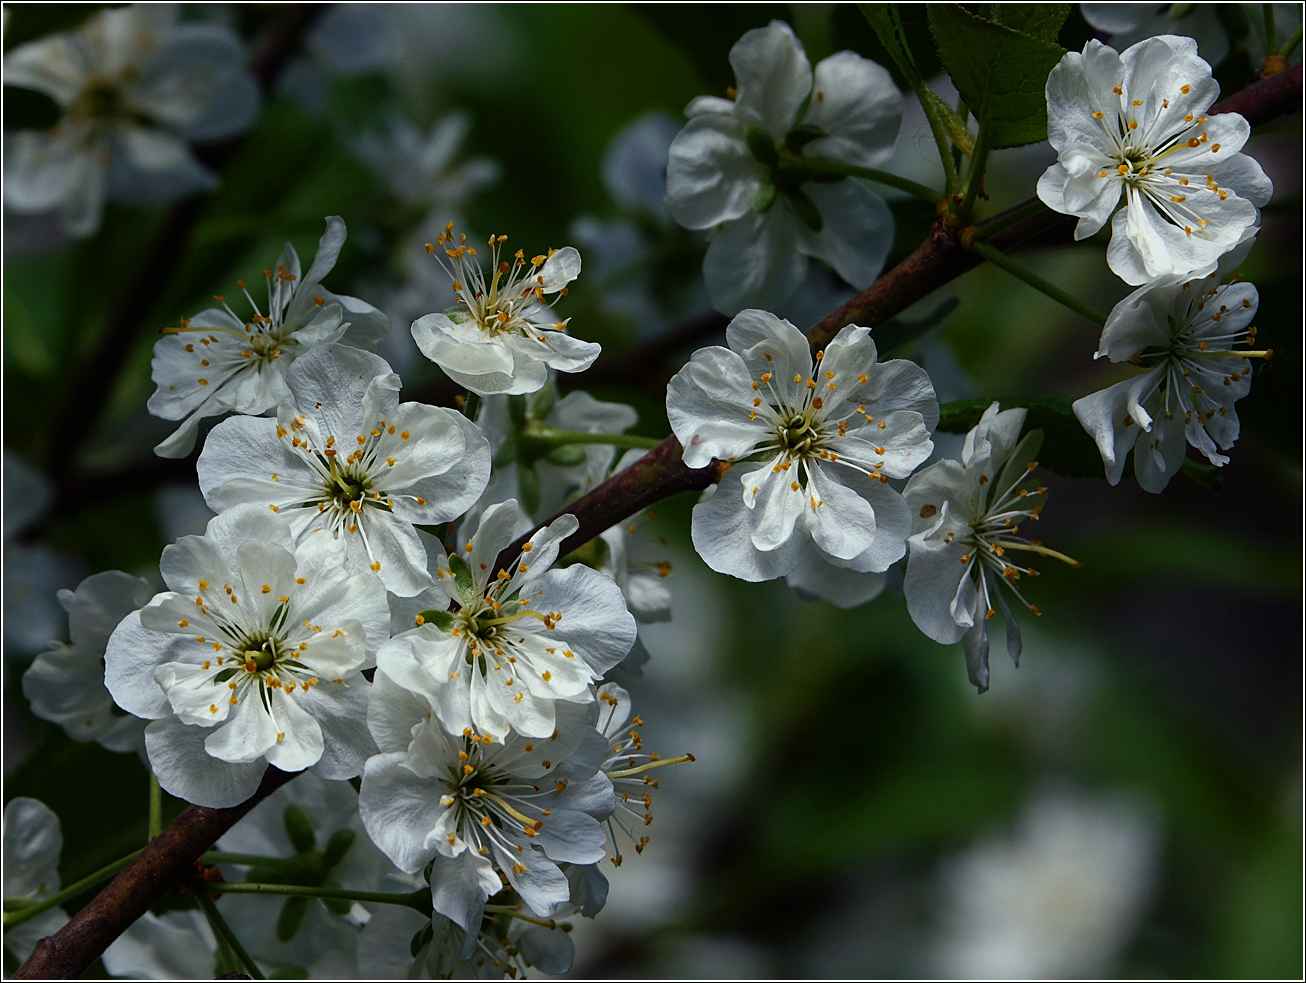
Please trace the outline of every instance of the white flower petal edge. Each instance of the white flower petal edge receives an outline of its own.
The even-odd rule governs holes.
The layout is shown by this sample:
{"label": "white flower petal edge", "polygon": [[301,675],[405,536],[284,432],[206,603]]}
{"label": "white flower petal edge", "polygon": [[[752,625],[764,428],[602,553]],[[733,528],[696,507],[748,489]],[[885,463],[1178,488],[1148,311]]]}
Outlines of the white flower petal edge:
{"label": "white flower petal edge", "polygon": [[[1027,412],[1022,408],[1001,411],[997,402],[990,405],[965,440],[961,461],[942,459],[913,476],[902,493],[911,509],[914,532],[908,541],[909,555],[903,588],[909,612],[920,631],[943,645],[962,641],[970,680],[982,694],[989,687],[989,643],[987,623],[1001,607],[1006,617],[1008,654],[1017,663],[1021,648],[1019,628],[998,585],[1003,585],[1035,616],[1040,612],[1024,598],[1016,584],[1020,577],[1037,574],[1022,557],[1029,552],[1080,565],[1064,555],[1019,535],[1019,524],[1039,518],[1045,487],[1025,487],[1036,463],[1031,460],[1042,440],[1041,430],[1018,439]],[[1028,506],[1027,499],[1038,499],[1040,504]]]}
{"label": "white flower petal edge", "polygon": [[692,532],[696,549],[713,569],[749,580],[765,580],[791,573],[805,543],[835,565],[880,573],[904,553],[909,524],[901,497],[887,486],[890,478],[906,478],[933,450],[928,434],[938,421],[938,408],[927,375],[905,359],[879,363],[869,329],[848,325],[813,360],[806,337],[791,324],[762,310],[742,311],[727,328],[728,348],[700,349],[668,385],[667,413],[689,467],[705,467],[715,458],[736,463],[716,490],[695,509]]}
{"label": "white flower petal edge", "polygon": [[36,715],[61,725],[73,740],[95,740],[111,750],[128,751],[142,747],[144,724],[139,718],[119,713],[105,685],[104,652],[111,634],[123,619],[149,602],[156,592],[148,582],[119,571],[108,571],[88,577],[74,591],[62,590],[57,597],[68,614],[71,645],[58,644],[37,656],[22,678],[23,691]]}
{"label": "white flower petal edge", "polygon": [[1163,35],[1137,43],[1121,54],[1097,41],[1088,41],[1082,53],[1069,52],[1051,72],[1046,87],[1050,140],[1060,159],[1038,180],[1038,195],[1051,209],[1080,217],[1075,238],[1093,235],[1114,215],[1107,263],[1117,275],[1133,286],[1176,275],[1203,276],[1213,271],[1221,256],[1239,244],[1259,223],[1259,208],[1268,202],[1273,189],[1257,162],[1240,153],[1249,133],[1247,121],[1235,113],[1206,116],[1219,90],[1191,38]]}
{"label": "white flower petal edge", "polygon": [[[5,805],[3,813],[3,898],[24,898],[39,901],[58,893],[60,885],[58,867],[63,841],[58,816],[39,800],[17,796]],[[40,939],[57,931],[70,920],[62,908],[56,907],[22,924],[4,928],[3,947],[21,963],[26,960]]]}
{"label": "white flower petal edge", "polygon": [[325,532],[295,544],[285,523],[257,506],[240,506],[212,519],[204,536],[185,537],[164,550],[160,566],[169,591],[156,596],[142,611],[128,616],[110,637],[106,654],[106,684],[120,707],[155,722],[146,728],[146,750],[164,788],[197,804],[213,807],[232,806],[247,797],[266,763],[292,772],[312,767],[326,778],[354,777],[372,748],[363,726],[367,683],[361,672],[388,633],[389,617],[384,588],[371,571],[349,572],[339,561]]}
{"label": "white flower petal edge", "polygon": [[399,403],[400,380],[381,357],[341,345],[320,345],[296,361],[285,377],[291,400],[280,408],[277,420],[239,416],[222,422],[210,433],[197,465],[200,486],[210,507],[221,512],[239,505],[257,504],[287,522],[297,543],[321,531],[333,542],[339,560],[352,570],[371,568],[390,592],[409,597],[433,586],[427,570],[427,556],[414,526],[446,522],[458,517],[481,496],[490,474],[490,446],[475,425],[455,411],[413,402]]}
{"label": "white flower petal edge", "polygon": [[1099,447],[1108,481],[1114,485],[1120,481],[1129,451],[1133,449],[1135,474],[1141,488],[1159,494],[1182,466],[1188,444],[1199,450],[1212,465],[1223,466],[1229,459],[1219,452],[1232,447],[1240,430],[1234,402],[1249,393],[1252,373],[1250,359],[1270,357],[1270,351],[1234,347],[1255,342],[1256,328],[1251,325],[1260,301],[1255,286],[1241,281],[1219,286],[1219,272],[1202,279],[1166,278],[1141,287],[1117,304],[1106,321],[1097,354],[1114,362],[1129,361],[1150,371],[1078,400],[1072,405],[1076,416]]}
{"label": "white flower petal edge", "polygon": [[330,216],[308,274],[302,274],[298,254],[287,242],[275,270],[264,270],[267,287],[267,313],[261,311],[242,281],[237,284],[253,310],[248,322],[242,320],[219,294],[220,308],[210,308],[180,322],[180,326],[163,329],[164,336],[155,345],[151,376],[157,388],[146,404],[151,414],[165,419],[182,421],[178,430],[154,449],[162,457],[185,457],[194,447],[201,419],[232,412],[254,416],[269,412],[291,396],[285,377],[295,359],[315,346],[345,340],[362,347],[373,347],[389,333],[389,319],[370,305],[356,298],[333,295],[320,282],[333,268],[346,237],[345,223],[337,216]]}

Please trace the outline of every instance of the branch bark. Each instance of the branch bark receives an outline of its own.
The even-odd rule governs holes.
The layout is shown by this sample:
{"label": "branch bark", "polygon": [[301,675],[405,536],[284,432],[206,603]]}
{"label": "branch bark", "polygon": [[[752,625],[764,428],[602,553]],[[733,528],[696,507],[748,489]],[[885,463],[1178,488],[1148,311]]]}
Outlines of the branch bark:
{"label": "branch bark", "polygon": [[[189,873],[204,852],[254,806],[295,775],[269,768],[258,791],[249,801],[228,809],[188,808],[126,868],[58,932],[42,941],[14,978],[74,978],[81,975],[114,939]],[[913,253],[868,288],[808,331],[813,347],[823,346],[843,325],[854,322],[873,327],[981,262],[962,246],[960,229],[939,219],[927,240]],[[564,552],[575,549],[614,524],[665,497],[683,491],[699,490],[718,480],[728,465],[719,461],[702,470],[689,469],[682,463],[680,446],[673,435],[630,468],[622,471],[555,515],[575,514],[581,528],[561,546]],[[1213,108],[1213,112],[1239,111],[1255,125],[1301,108],[1302,76],[1301,68],[1258,82]],[[989,238],[988,243],[1005,251],[1069,224],[1069,217],[1045,210],[1015,224]],[[514,561],[527,535],[500,554],[501,566]]]}

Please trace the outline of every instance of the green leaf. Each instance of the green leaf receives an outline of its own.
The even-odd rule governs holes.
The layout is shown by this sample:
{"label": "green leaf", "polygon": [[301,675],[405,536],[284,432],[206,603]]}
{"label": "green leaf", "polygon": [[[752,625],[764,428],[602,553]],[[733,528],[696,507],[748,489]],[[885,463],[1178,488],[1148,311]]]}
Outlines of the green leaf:
{"label": "green leaf", "polygon": [[546,460],[561,467],[574,467],[586,462],[586,452],[585,445],[575,444],[567,444],[556,447],[546,455]]}
{"label": "green leaf", "polygon": [[282,907],[276,922],[275,930],[278,940],[282,942],[289,942],[299,930],[307,913],[309,905],[309,899],[305,897],[296,896],[288,897]]}
{"label": "green leaf", "polygon": [[1223,478],[1223,469],[1209,463],[1192,459],[1184,459],[1181,468],[1181,472],[1198,484],[1217,492],[1221,489]]}
{"label": "green leaf", "polygon": [[424,624],[432,624],[441,630],[446,631],[451,628],[454,622],[454,617],[452,613],[447,610],[433,609],[428,609],[420,612],[419,616],[423,621]]}
{"label": "green leaf", "polygon": [[475,581],[471,570],[461,556],[456,552],[451,552],[448,556],[449,566],[455,577],[455,584],[461,596],[465,598],[469,597],[476,592]]}
{"label": "green leaf", "polygon": [[1066,52],[1058,44],[979,17],[957,4],[931,4],[928,9],[929,23],[943,64],[959,92],[986,131],[992,148],[1014,147],[1047,139],[1045,85],[1049,73]]}
{"label": "green leaf", "polygon": [[[1032,397],[1000,397],[999,402],[1002,409],[1026,407],[1026,430],[1040,429],[1045,433],[1039,461],[1040,468],[1068,477],[1103,477],[1104,472],[1100,454],[1094,441],[1083,429],[1071,408],[1072,402],[1069,398],[1056,396]],[[985,410],[994,400],[986,398],[951,402],[940,405],[940,421],[936,430],[963,434],[973,428]]]}
{"label": "green leaf", "polygon": [[1054,43],[1070,12],[1071,4],[1005,3],[991,4],[992,13],[989,18],[997,23],[1031,37]]}
{"label": "green leaf", "polygon": [[859,8],[882,44],[904,75],[915,84],[919,79],[902,27],[901,21],[892,5],[887,3],[859,3]]}

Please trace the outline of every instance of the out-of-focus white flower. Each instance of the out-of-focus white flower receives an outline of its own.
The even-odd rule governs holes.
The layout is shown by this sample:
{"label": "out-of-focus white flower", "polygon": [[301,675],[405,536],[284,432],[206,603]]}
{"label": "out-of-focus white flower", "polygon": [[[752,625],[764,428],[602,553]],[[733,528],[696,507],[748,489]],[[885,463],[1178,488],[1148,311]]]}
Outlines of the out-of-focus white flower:
{"label": "out-of-focus white flower", "polygon": [[[574,373],[588,368],[599,355],[600,345],[575,339],[566,334],[567,320],[559,321],[552,315],[552,306],[581,271],[580,254],[570,246],[527,260],[519,249],[510,260],[500,258],[500,249],[507,236],[490,236],[490,271],[484,272],[476,259],[477,248],[467,245],[466,235],[456,235],[451,222],[428,250],[446,268],[457,303],[448,312],[427,314],[413,323],[412,332],[419,349],[454,381],[482,396],[498,393],[523,394],[537,391],[548,381],[548,369]],[[545,295],[559,295],[548,302]]]}
{"label": "out-of-focus white flower", "polygon": [[382,667],[376,674],[368,721],[381,752],[367,762],[359,798],[360,811],[370,837],[403,871],[416,872],[433,862],[430,878],[434,908],[469,933],[462,955],[472,953],[487,899],[502,890],[501,874],[536,916],[547,918],[570,900],[570,885],[558,862],[593,864],[604,856],[604,834],[597,818],[612,809],[613,786],[599,769],[606,744],[587,722],[587,706],[560,703],[553,733],[541,738],[510,734],[502,744],[468,730],[456,737],[445,732],[425,699],[393,682]]}
{"label": "out-of-focus white flower", "polygon": [[237,284],[254,310],[248,323],[242,321],[219,294],[215,297],[223,307],[207,309],[173,327],[161,329],[164,337],[156,342],[151,374],[157,388],[146,404],[151,414],[166,419],[183,421],[177,431],[154,449],[162,457],[183,457],[193,449],[201,418],[231,413],[262,415],[291,397],[285,377],[295,359],[315,346],[341,341],[358,348],[374,348],[390,329],[387,317],[364,301],[327,291],[319,282],[333,269],[346,237],[344,221],[331,215],[308,273],[302,275],[298,254],[287,242],[275,270],[262,271],[268,287],[267,311],[264,315],[241,281]]}
{"label": "out-of-focus white flower", "polygon": [[1222,467],[1229,459],[1218,451],[1232,448],[1240,430],[1234,404],[1251,390],[1251,358],[1267,358],[1271,352],[1235,348],[1255,340],[1256,328],[1251,325],[1259,302],[1256,287],[1242,281],[1220,286],[1218,272],[1202,280],[1168,277],[1140,288],[1117,304],[1107,319],[1096,356],[1147,367],[1150,371],[1075,401],[1073,408],[1078,419],[1099,446],[1109,483],[1119,483],[1130,448],[1134,451],[1134,471],[1141,488],[1159,494],[1181,467],[1188,443],[1200,450],[1210,463]]}
{"label": "out-of-focus white flower", "polygon": [[6,142],[4,196],[7,207],[23,213],[60,209],[64,229],[72,236],[87,236],[98,228],[105,198],[158,201],[211,187],[216,181],[192,154],[186,142],[224,138],[247,127],[260,103],[257,85],[246,69],[244,47],[233,32],[216,24],[178,23],[178,4],[137,4],[99,12],[74,32],[31,42],[14,49],[4,58],[4,83],[40,91],[53,99],[65,113],[59,124],[49,132],[22,131]]}
{"label": "out-of-focus white flower", "polygon": [[[1228,35],[1213,4],[1121,3],[1081,3],[1080,11],[1084,19],[1095,31],[1107,35],[1119,50],[1156,35],[1175,35],[1191,37],[1196,42],[1200,56],[1211,65],[1218,65],[1230,51]],[[1296,6],[1284,4],[1276,6]]]}
{"label": "out-of-focus white flower", "polygon": [[455,411],[414,402],[399,403],[400,380],[381,357],[340,345],[321,345],[297,361],[286,375],[290,399],[280,407],[278,419],[238,417],[224,421],[211,432],[197,465],[200,485],[210,506],[219,511],[250,503],[271,511],[288,523],[297,542],[324,530],[335,547],[339,561],[354,569],[371,568],[392,593],[411,596],[431,586],[426,556],[413,525],[447,522],[462,514],[481,494],[490,473],[489,447],[474,424]]}
{"label": "out-of-focus white flower", "polygon": [[701,348],[668,385],[667,412],[689,468],[705,467],[714,459],[745,462],[732,467],[714,493],[694,509],[692,533],[696,550],[714,570],[755,582],[790,574],[809,548],[834,564],[862,572],[882,572],[903,555],[910,524],[906,503],[888,484],[889,478],[905,478],[931,455],[929,432],[938,421],[938,408],[927,375],[906,359],[879,363],[869,329],[848,325],[813,360],[806,337],[789,323],[763,311],[742,311],[727,328],[728,348]]}
{"label": "out-of-focus white flower", "polygon": [[713,231],[702,270],[715,307],[728,315],[753,305],[776,309],[802,284],[810,255],[829,263],[847,282],[864,287],[878,274],[893,240],[893,219],[884,199],[857,180],[803,170],[803,156],[830,157],[855,166],[875,168],[891,156],[901,117],[901,95],[884,67],[845,50],[821,61],[813,72],[805,52],[787,24],[774,20],[768,27],[747,31],[729,53],[738,85],[731,98],[697,97],[685,110],[690,121],[670,145],[665,206],[683,227]]}
{"label": "out-of-focus white flower", "polygon": [[938,961],[934,972],[944,978],[1092,978],[1109,971],[1114,958],[1131,938],[1151,892],[1159,844],[1156,826],[1145,811],[1131,801],[1107,796],[1053,791],[1040,794],[1028,804],[1014,835],[983,840],[945,866],[943,873],[942,935],[931,947]]}
{"label": "out-of-focus white flower", "polygon": [[328,533],[319,533],[296,545],[287,526],[264,508],[240,506],[214,518],[203,537],[187,537],[164,549],[160,567],[169,591],[156,596],[142,611],[127,616],[110,638],[106,654],[106,684],[120,707],[152,722],[145,731],[147,754],[163,788],[188,801],[212,807],[235,805],[252,795],[268,763],[292,772],[311,767],[325,779],[356,777],[372,747],[365,724],[368,683],[361,673],[388,634],[389,616],[384,587],[374,573],[365,569],[350,573],[341,563]]}
{"label": "out-of-focus white flower", "polygon": [[1080,217],[1074,236],[1079,240],[1095,233],[1113,219],[1107,264],[1125,282],[1138,286],[1160,277],[1179,275],[1203,276],[1213,271],[1220,257],[1256,233],[1260,208],[1269,201],[1273,188],[1257,162],[1240,152],[1251,130],[1246,120],[1236,113],[1205,116],[1220,91],[1208,64],[1199,57],[1193,39],[1165,35],[1143,41],[1120,53],[1096,41],[1088,41],[1082,53],[1068,52],[1050,74],[1046,87],[1050,141],[1059,158],[1039,179],[1038,196],[1053,210]]}
{"label": "out-of-focus white flower", "polygon": [[[36,904],[56,894],[60,887],[58,867],[63,842],[59,820],[56,814],[37,799],[17,797],[6,804],[3,813],[3,893],[6,911],[15,910],[13,899],[26,899]],[[39,940],[54,933],[70,920],[61,907],[54,907],[21,924],[4,927],[3,948],[21,963],[26,960]]]}
{"label": "out-of-focus white flower", "polygon": [[1079,567],[1076,561],[1018,534],[1021,523],[1039,519],[1045,487],[1025,487],[1036,464],[1032,459],[1042,441],[1041,430],[1019,439],[1027,411],[1021,408],[999,412],[999,403],[993,402],[967,436],[960,461],[940,460],[917,473],[902,492],[912,511],[914,533],[908,541],[910,552],[903,586],[909,612],[920,631],[944,645],[962,641],[970,680],[982,694],[989,686],[987,622],[1000,606],[1005,616],[1007,650],[1014,663],[1022,648],[1019,627],[998,585],[1004,585],[1036,616],[1039,609],[1026,600],[1014,583],[1022,576],[1034,576],[1037,572],[1006,554],[1038,553]]}
{"label": "out-of-focus white flower", "polygon": [[64,614],[56,599],[57,592],[72,586],[79,580],[74,566],[41,543],[19,542],[20,535],[44,515],[52,500],[52,490],[45,478],[16,455],[5,449],[3,457],[3,591],[5,616],[3,622],[4,652],[9,656],[28,656],[41,650],[62,633]]}
{"label": "out-of-focus white flower", "polygon": [[500,567],[499,554],[513,542],[523,518],[515,499],[487,508],[474,535],[447,557],[440,557],[438,585],[459,608],[455,613],[433,608],[418,628],[392,638],[378,653],[378,666],[396,682],[429,699],[437,717],[454,735],[471,728],[501,740],[512,730],[532,738],[553,733],[560,704],[592,702],[591,683],[627,655],[636,637],[635,624],[615,583],[583,564],[553,570],[562,541],[579,527],[576,518],[568,513],[534,535],[510,563]]}
{"label": "out-of-focus white flower", "polygon": [[148,582],[119,571],[107,571],[86,578],[75,591],[59,590],[58,600],[67,612],[71,645],[59,643],[37,656],[22,678],[22,688],[36,716],[60,724],[75,741],[95,740],[112,751],[127,751],[143,748],[144,721],[118,709],[105,685],[104,655],[108,640],[122,619],[148,603],[156,592]]}
{"label": "out-of-focus white flower", "polygon": [[393,117],[382,130],[363,134],[352,140],[354,152],[375,171],[395,198],[444,215],[459,213],[469,197],[497,180],[501,168],[491,158],[475,157],[458,166],[455,161],[470,126],[470,118],[464,113],[450,113],[435,122],[428,133],[423,134],[408,121]]}
{"label": "out-of-focus white flower", "polygon": [[204,914],[197,910],[177,910],[158,915],[148,912],[131,924],[103,955],[104,964],[111,977],[152,980],[214,979],[216,940]]}

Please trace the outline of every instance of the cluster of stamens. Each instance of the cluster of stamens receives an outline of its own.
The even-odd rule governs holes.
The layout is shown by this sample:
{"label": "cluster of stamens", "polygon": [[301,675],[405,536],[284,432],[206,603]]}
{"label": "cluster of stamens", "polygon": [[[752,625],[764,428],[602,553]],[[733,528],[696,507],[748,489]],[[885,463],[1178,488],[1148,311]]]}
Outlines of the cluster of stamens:
{"label": "cluster of stamens", "polygon": [[[555,249],[527,260],[521,250],[514,253],[511,262],[500,256],[506,235],[490,236],[487,245],[491,249],[488,280],[477,259],[477,247],[468,244],[466,234],[456,234],[451,221],[434,244],[426,244],[427,252],[435,257],[450,278],[459,315],[454,320],[469,319],[483,331],[492,336],[515,334],[542,342],[546,340],[539,332],[534,316],[557,302],[557,296],[551,301],[545,301],[544,279],[539,270]],[[565,321],[552,324],[552,328],[561,331],[567,326]],[[558,290],[558,297],[568,294],[567,287]]]}
{"label": "cluster of stamens", "polygon": [[[1115,149],[1108,154],[1116,163],[1116,168],[1097,171],[1097,178],[1116,178],[1127,187],[1137,189],[1148,196],[1162,214],[1189,236],[1205,234],[1209,220],[1200,216],[1189,199],[1190,180],[1186,177],[1173,178],[1174,170],[1160,166],[1165,158],[1181,148],[1197,148],[1209,143],[1211,153],[1218,154],[1221,144],[1210,142],[1206,131],[1200,128],[1209,118],[1189,113],[1182,118],[1187,127],[1169,135],[1156,132],[1163,116],[1158,112],[1149,127],[1140,133],[1136,114],[1143,101],[1138,99],[1124,100],[1122,86],[1115,86],[1113,92],[1121,98],[1113,119],[1108,121],[1107,114],[1099,110],[1092,114],[1101,124],[1108,141]],[[1222,201],[1227,199],[1228,192],[1220,188],[1212,174],[1206,174],[1202,189],[1213,193]],[[1191,86],[1186,84],[1180,87],[1181,94],[1188,95]],[[1169,109],[1170,99],[1162,99],[1162,109]]]}

